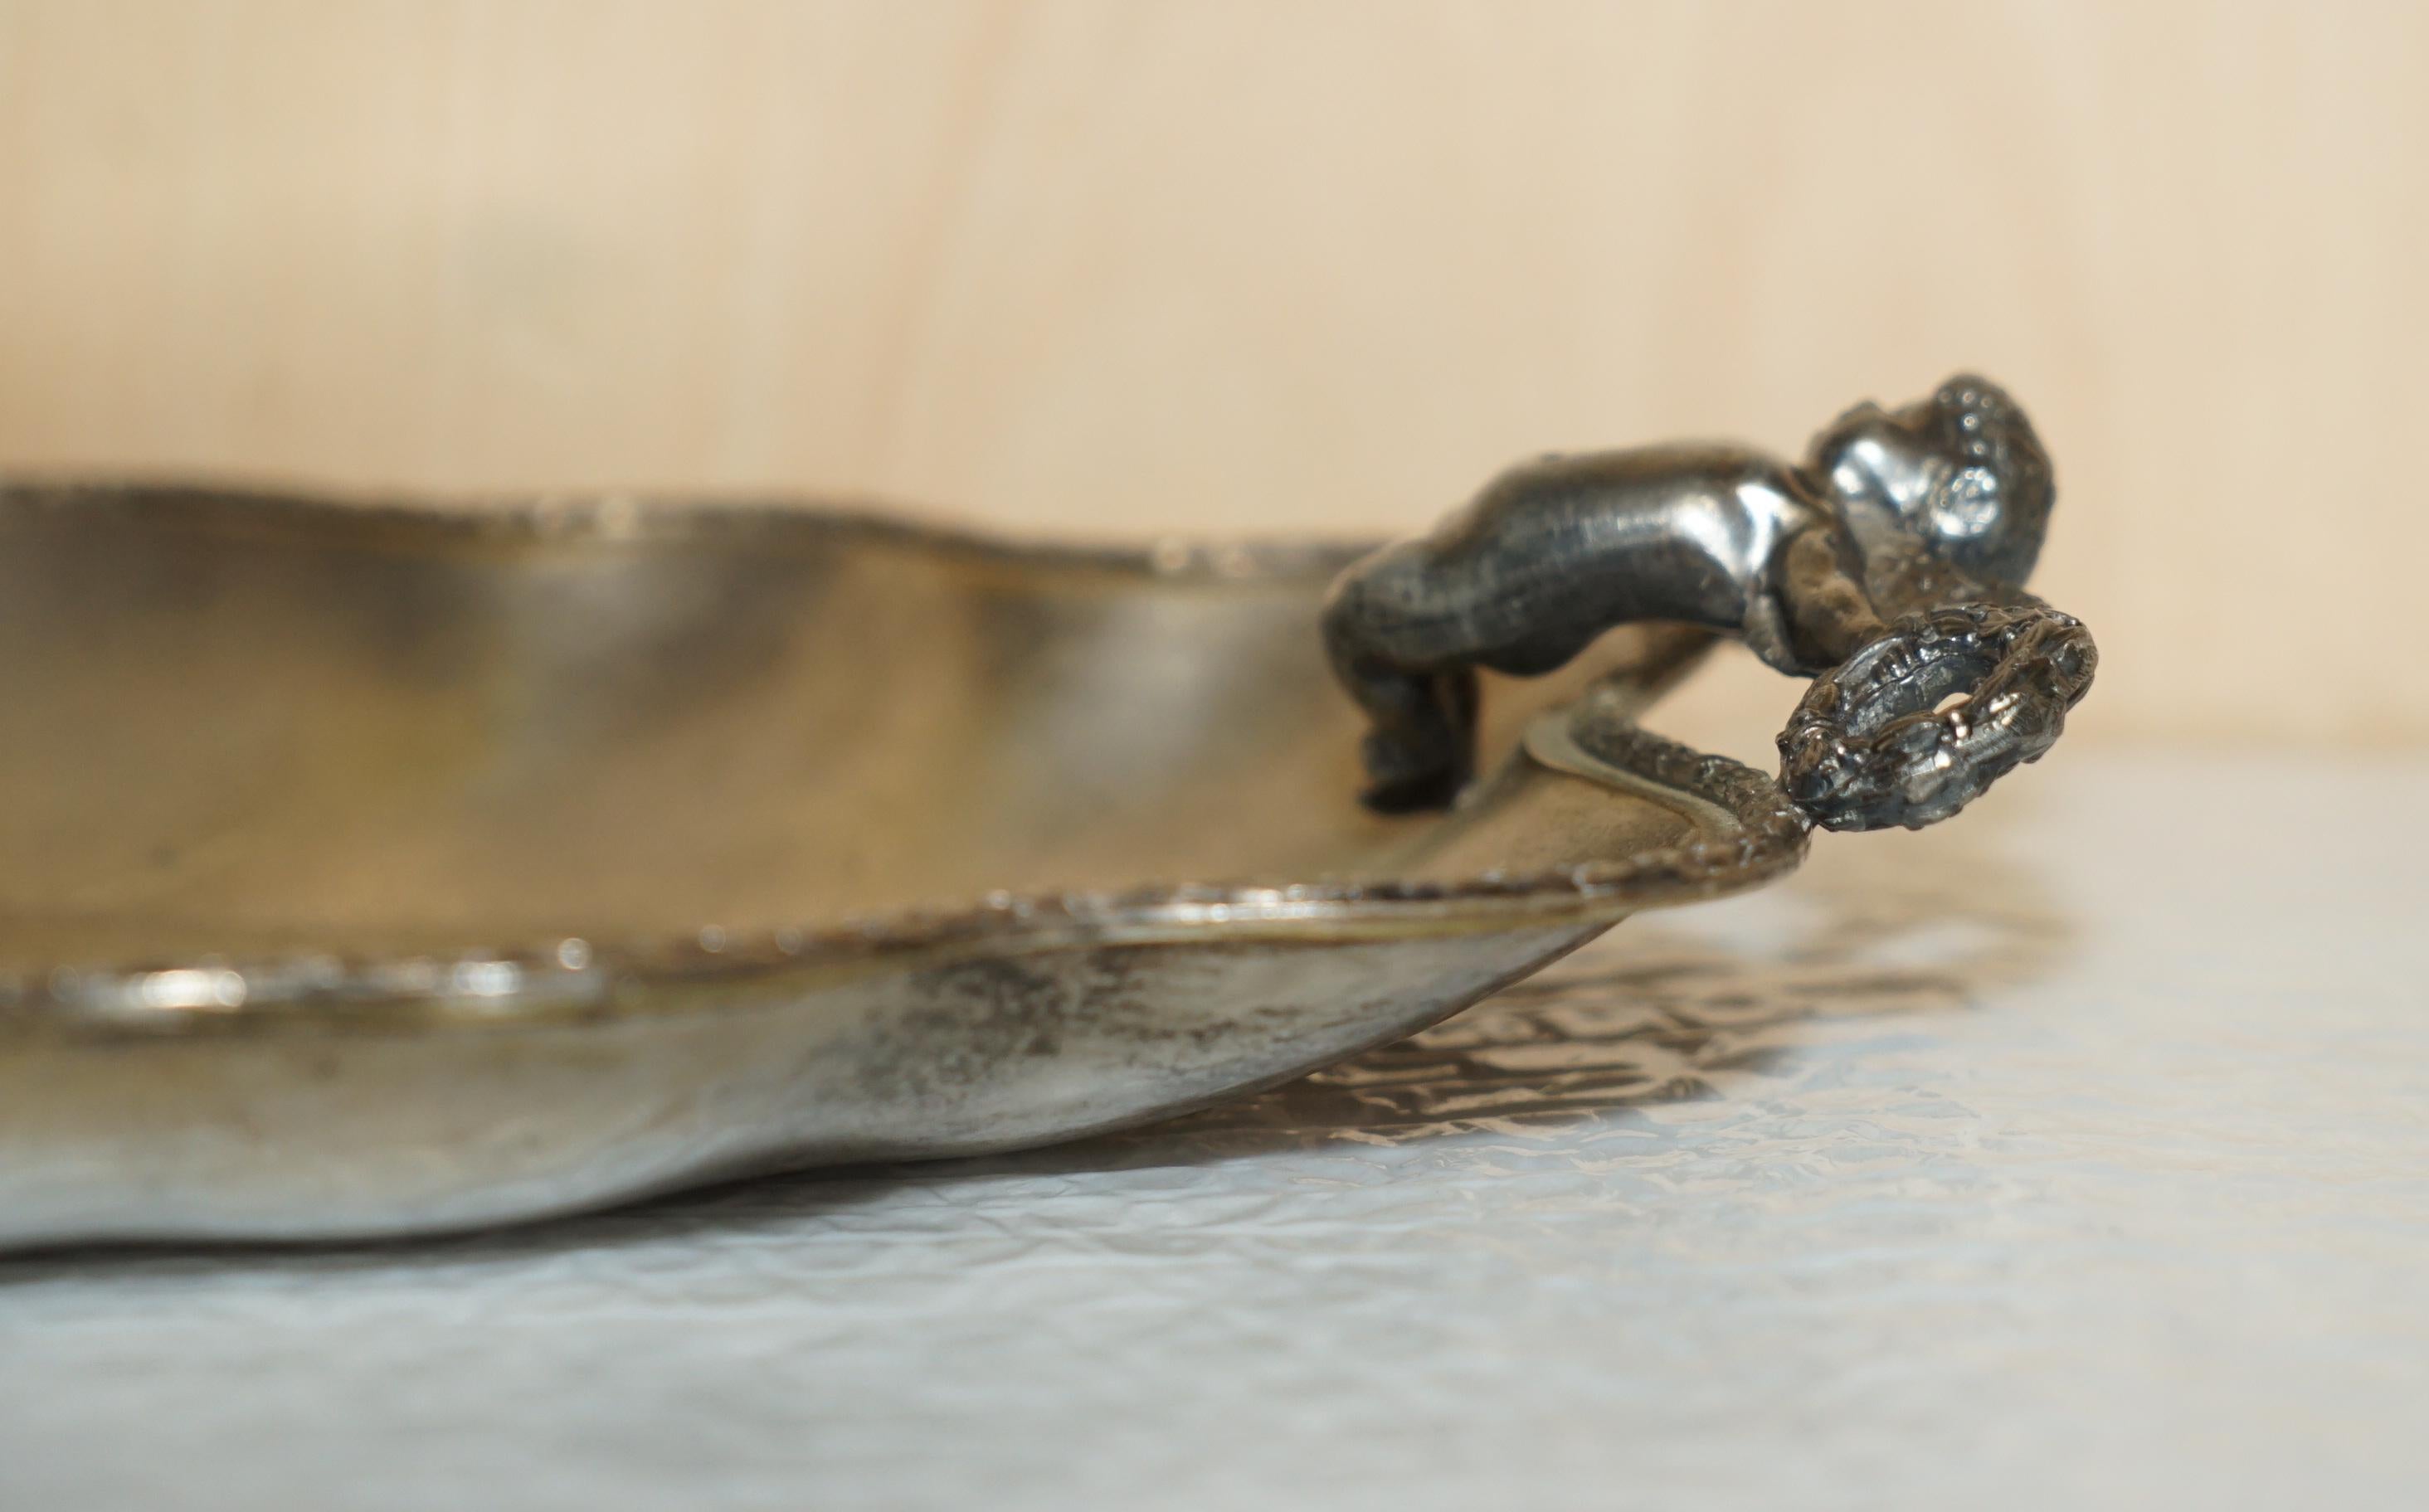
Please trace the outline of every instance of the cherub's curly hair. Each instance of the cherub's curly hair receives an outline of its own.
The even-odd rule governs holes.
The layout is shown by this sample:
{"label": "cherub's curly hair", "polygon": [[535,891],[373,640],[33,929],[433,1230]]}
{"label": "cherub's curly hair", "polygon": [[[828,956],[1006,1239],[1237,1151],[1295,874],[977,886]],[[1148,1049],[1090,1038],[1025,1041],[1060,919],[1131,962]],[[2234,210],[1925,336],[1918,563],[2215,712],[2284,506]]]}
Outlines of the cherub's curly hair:
{"label": "cherub's curly hair", "polygon": [[1930,427],[1968,469],[1986,468],[1997,481],[2000,513],[1991,528],[1972,539],[1945,544],[1958,565],[2016,584],[2026,579],[2037,558],[2054,500],[2054,485],[2049,456],[2021,407],[2000,386],[1974,374],[1960,374],[1942,384],[1930,400]]}

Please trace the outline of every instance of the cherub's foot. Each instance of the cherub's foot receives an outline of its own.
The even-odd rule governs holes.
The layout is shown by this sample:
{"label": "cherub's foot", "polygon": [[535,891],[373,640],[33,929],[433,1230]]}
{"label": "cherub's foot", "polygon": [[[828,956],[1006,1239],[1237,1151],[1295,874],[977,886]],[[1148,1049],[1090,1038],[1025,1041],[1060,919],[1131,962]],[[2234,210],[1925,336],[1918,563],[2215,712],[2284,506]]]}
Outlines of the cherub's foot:
{"label": "cherub's foot", "polygon": [[2066,712],[2087,692],[2098,662],[2095,647],[2079,621],[2032,600],[2019,605],[1961,604],[1901,617],[1836,669],[1817,678],[1779,739],[1783,787],[1815,823],[1831,830],[1860,830],[1898,825],[1916,830],[1952,815],[2016,765],[2039,759],[2059,736]]}
{"label": "cherub's foot", "polygon": [[1369,683],[1372,705],[1381,710],[1361,750],[1370,782],[1361,800],[1375,812],[1392,814],[1449,807],[1473,773],[1479,689],[1474,669],[1462,667],[1442,672],[1403,676],[1393,682]]}
{"label": "cherub's foot", "polygon": [[1464,782],[1454,771],[1443,770],[1373,781],[1361,792],[1361,803],[1375,814],[1391,814],[1448,809]]}
{"label": "cherub's foot", "polygon": [[1452,803],[1468,777],[1468,763],[1438,741],[1431,751],[1421,750],[1396,738],[1379,731],[1368,735],[1361,748],[1370,781],[1360,799],[1370,810],[1383,814],[1446,808]]}

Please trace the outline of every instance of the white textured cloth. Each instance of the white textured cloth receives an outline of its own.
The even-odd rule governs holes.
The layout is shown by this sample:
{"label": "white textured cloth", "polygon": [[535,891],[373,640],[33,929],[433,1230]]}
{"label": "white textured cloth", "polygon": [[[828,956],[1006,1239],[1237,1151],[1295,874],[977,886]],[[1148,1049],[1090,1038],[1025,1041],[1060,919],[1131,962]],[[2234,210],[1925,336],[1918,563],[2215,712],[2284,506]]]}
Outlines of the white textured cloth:
{"label": "white textured cloth", "polygon": [[1416,1040],[1262,1098],[1133,1135],[1001,1159],[759,1183],[509,1234],[411,1246],[310,1251],[125,1252],[0,1259],[0,1507],[510,1508],[977,1506],[2421,1507],[2429,1492],[2429,762],[2109,757],[2068,750],[1946,828],[1922,836],[1819,837],[1807,873],[1763,896],[1631,922],[1559,969]]}

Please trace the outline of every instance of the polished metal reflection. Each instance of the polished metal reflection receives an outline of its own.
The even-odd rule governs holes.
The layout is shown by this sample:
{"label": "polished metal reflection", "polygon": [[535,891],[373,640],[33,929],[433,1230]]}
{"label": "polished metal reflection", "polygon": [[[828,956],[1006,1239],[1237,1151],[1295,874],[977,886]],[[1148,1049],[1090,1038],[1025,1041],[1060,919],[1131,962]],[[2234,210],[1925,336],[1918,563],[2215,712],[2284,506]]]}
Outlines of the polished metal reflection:
{"label": "polished metal reflection", "polygon": [[1646,736],[1632,716],[1702,649],[1700,633],[1646,627],[1609,637],[1562,677],[1499,686],[1479,729],[1489,777],[1454,814],[1388,818],[1354,804],[1358,713],[1331,682],[1317,628],[1323,588],[1357,548],[1166,546],[1132,551],[1016,546],[876,518],[793,508],[595,499],[479,508],[381,505],[233,492],[14,484],[0,494],[0,1242],[168,1236],[296,1237],[410,1232],[531,1217],[748,1170],[1001,1149],[1141,1121],[1285,1078],[1431,1023],[1642,908],[1748,886],[1796,863],[1805,826],[1767,777]]}
{"label": "polished metal reflection", "polygon": [[1687,622],[1738,636],[1779,671],[1818,678],[1779,738],[1783,783],[1808,815],[1830,829],[1916,828],[1952,815],[2002,775],[2046,753],[2092,680],[2098,654],[2083,625],[2021,590],[2041,549],[2055,489],[2046,454],[2021,407],[1987,380],[1962,375],[1895,412],[1862,403],[1818,435],[1801,465],[1734,445],[1692,444],[1542,459],[1510,469],[1429,537],[1384,549],[1344,574],[1326,609],[1326,638],[1338,674],[1371,717],[1364,748],[1368,806],[1395,813],[1447,804],[1475,771],[1476,669],[1534,675],[1563,666],[1612,625],[1646,620]]}

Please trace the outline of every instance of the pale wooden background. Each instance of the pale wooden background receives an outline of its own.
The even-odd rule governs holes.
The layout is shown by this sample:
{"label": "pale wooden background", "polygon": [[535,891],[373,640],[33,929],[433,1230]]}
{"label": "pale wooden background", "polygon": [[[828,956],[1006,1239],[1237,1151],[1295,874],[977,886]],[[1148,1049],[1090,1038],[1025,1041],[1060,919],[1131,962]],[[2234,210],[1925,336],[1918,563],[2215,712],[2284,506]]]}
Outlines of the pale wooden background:
{"label": "pale wooden background", "polygon": [[[123,3],[0,0],[0,466],[196,468],[444,489],[652,484],[870,493],[1024,529],[1100,533],[1414,530],[1516,454],[1697,432],[1793,445],[1853,397],[1906,398],[1962,365],[2003,378],[2032,406],[2061,464],[2062,509],[2040,585],[2095,624],[2108,659],[2076,737],[2429,741],[2429,660],[2415,653],[2429,514],[2415,469],[2429,392],[2429,8],[2412,3],[1962,5],[1239,3]],[[1780,687],[1746,685],[1776,717]]]}

